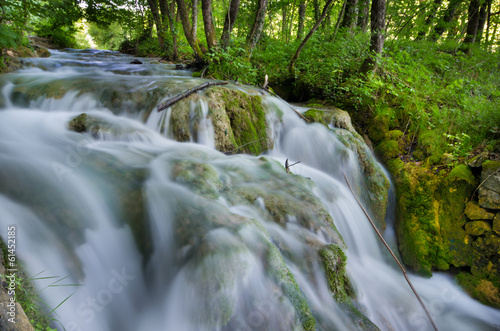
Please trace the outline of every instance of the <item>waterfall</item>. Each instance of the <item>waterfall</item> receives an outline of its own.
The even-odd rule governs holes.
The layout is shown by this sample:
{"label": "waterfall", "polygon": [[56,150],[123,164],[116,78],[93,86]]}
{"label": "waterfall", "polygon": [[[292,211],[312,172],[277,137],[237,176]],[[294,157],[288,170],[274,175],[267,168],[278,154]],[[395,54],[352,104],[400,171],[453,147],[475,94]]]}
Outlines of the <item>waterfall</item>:
{"label": "waterfall", "polygon": [[[169,110],[159,113],[153,108],[170,96],[199,84],[202,80],[192,78],[189,72],[175,70],[175,66],[142,59],[143,65],[129,64],[134,58],[114,52],[65,50],[53,52],[49,59],[24,59],[28,65],[22,70],[0,76],[0,235],[6,240],[9,226],[16,226],[16,255],[31,275],[41,275],[34,283],[44,301],[56,311],[54,328],[70,330],[299,330],[312,323],[320,330],[370,330],[370,323],[355,323],[343,303],[333,299],[317,250],[333,244],[344,249],[347,257],[346,269],[356,298],[353,307],[382,330],[430,330],[430,323],[394,262],[382,247],[343,178],[344,172],[355,181],[361,181],[362,172],[355,153],[344,145],[337,129],[303,122],[284,101],[268,96],[264,97],[274,148],[261,156],[226,155],[215,150],[213,123],[207,115],[209,106],[203,99],[191,104],[191,115],[202,118],[195,138],[183,143],[172,140]],[[446,273],[435,273],[431,279],[409,274],[440,330],[494,330],[500,328],[500,311],[483,305],[472,299]],[[100,123],[101,131],[83,133],[68,130],[68,123],[83,111]],[[288,175],[283,168],[286,159],[299,162]],[[251,94],[259,93],[250,87],[231,86]],[[386,234],[395,246],[389,221]],[[282,215],[269,212],[272,208],[283,210]]]}

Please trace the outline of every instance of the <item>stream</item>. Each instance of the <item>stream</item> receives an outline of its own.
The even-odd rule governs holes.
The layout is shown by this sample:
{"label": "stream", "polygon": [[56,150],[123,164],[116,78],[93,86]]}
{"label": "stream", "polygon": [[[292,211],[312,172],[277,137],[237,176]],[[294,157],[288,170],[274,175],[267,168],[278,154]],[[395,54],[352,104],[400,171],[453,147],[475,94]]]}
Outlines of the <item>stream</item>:
{"label": "stream", "polygon": [[[358,184],[362,173],[356,155],[343,144],[336,130],[317,124],[307,124],[282,100],[268,95],[262,96],[275,146],[262,156],[228,155],[215,151],[214,134],[207,103],[201,102],[191,105],[203,114],[196,141],[177,143],[169,130],[170,110],[158,113],[154,108],[169,97],[207,81],[191,77],[191,72],[143,58],[141,65],[130,64],[132,57],[108,50],[51,50],[52,57],[24,59],[26,66],[18,72],[0,75],[0,235],[6,241],[9,226],[15,226],[17,259],[31,275],[40,296],[51,309],[55,308],[53,327],[63,330],[129,331],[166,330],[300,330],[311,320],[319,330],[371,330],[369,323],[355,323],[343,304],[335,301],[329,291],[328,281],[317,250],[332,244],[346,247],[346,267],[356,299],[353,306],[381,330],[431,330],[431,324],[397,266],[379,240],[345,182],[343,173]],[[436,272],[431,279],[408,274],[426,305],[439,330],[500,330],[500,311],[483,305],[472,299],[446,273]],[[109,130],[81,133],[68,130],[68,123],[83,112],[109,126]],[[301,210],[302,218],[287,214],[281,218],[267,210],[273,200],[279,206],[323,206],[315,211]],[[391,193],[385,236],[392,247],[396,247],[393,231],[395,202]],[[295,175],[287,174],[283,166],[286,160],[302,162],[290,168]],[[256,88],[230,84],[235,89],[260,95]],[[332,219],[338,233],[327,224]]]}

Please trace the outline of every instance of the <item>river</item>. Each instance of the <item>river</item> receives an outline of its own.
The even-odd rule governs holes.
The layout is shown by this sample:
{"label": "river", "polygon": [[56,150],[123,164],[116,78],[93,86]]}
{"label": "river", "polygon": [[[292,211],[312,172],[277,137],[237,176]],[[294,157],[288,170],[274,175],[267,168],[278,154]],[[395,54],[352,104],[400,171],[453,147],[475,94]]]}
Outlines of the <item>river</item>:
{"label": "river", "polygon": [[[291,199],[291,205],[303,203],[302,199],[321,201],[345,241],[347,260],[346,269],[356,293],[355,307],[382,330],[431,330],[431,325],[400,271],[384,249],[343,179],[344,170],[356,182],[360,173],[356,156],[342,144],[336,132],[317,124],[306,124],[282,100],[269,96],[264,97],[275,144],[263,157],[224,154],[215,150],[213,128],[209,119],[202,124],[196,141],[179,143],[170,138],[169,129],[169,111],[158,113],[152,109],[167,98],[204,81],[193,78],[188,70],[175,70],[175,65],[157,63],[150,59],[141,59],[142,65],[130,64],[132,57],[112,52],[92,50],[53,50],[50,58],[24,59],[26,65],[22,70],[0,76],[0,234],[6,240],[9,226],[16,227],[16,256],[35,279],[34,284],[45,302],[54,310],[54,328],[70,330],[300,330],[304,324],[297,302],[304,303],[319,330],[363,330],[329,292],[328,281],[315,248],[342,242],[325,222],[305,224],[292,215],[277,223],[266,210],[267,199]],[[472,299],[446,273],[435,273],[431,279],[409,274],[411,279],[440,330],[500,330],[500,311],[483,305]],[[84,112],[109,126],[109,130],[90,133],[77,133],[68,129],[68,121]],[[386,237],[395,247],[392,229],[394,202],[388,211]],[[286,174],[282,166],[286,160],[302,161],[291,169],[296,176]],[[242,187],[261,196],[250,203],[243,198]],[[283,275],[293,280],[285,284],[298,284],[299,292],[284,286]],[[249,93],[259,93],[256,89],[232,85]],[[201,112],[208,112],[207,104],[200,103]],[[276,109],[282,118],[277,120]]]}

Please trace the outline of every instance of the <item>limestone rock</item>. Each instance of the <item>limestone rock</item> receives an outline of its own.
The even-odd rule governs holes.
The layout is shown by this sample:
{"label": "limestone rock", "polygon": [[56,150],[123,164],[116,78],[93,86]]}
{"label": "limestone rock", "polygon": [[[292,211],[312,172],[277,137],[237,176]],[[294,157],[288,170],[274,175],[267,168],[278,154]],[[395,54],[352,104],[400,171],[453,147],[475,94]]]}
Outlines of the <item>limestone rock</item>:
{"label": "limestone rock", "polygon": [[465,212],[465,213],[469,219],[474,221],[477,220],[492,220],[495,216],[495,214],[488,211],[482,208],[475,202],[469,202],[466,207]]}
{"label": "limestone rock", "polygon": [[483,169],[481,173],[481,181],[484,181],[483,185],[479,188],[479,204],[484,208],[496,210],[500,210],[500,161],[485,161],[483,164]]}
{"label": "limestone rock", "polygon": [[[178,141],[184,141],[197,140],[199,126],[204,116],[211,120],[214,130],[215,147],[218,151],[229,153],[236,152],[258,155],[272,148],[274,144],[271,136],[271,132],[267,125],[266,116],[260,95],[247,94],[239,90],[223,87],[213,87],[206,90],[204,94],[194,94],[178,102],[172,106],[172,112],[170,122],[170,134]],[[208,114],[204,115],[200,108],[199,103],[205,103],[208,108]]]}
{"label": "limestone rock", "polygon": [[469,222],[465,225],[465,229],[467,233],[472,235],[475,236],[479,236],[485,233],[486,232],[491,231],[491,227],[489,223],[484,221],[472,221],[474,222]]}
{"label": "limestone rock", "polygon": [[349,113],[345,111],[338,108],[330,108],[328,109],[310,109],[304,113],[304,117],[313,122],[316,122],[327,125],[331,125],[335,127],[347,130],[356,135],[358,135],[352,124],[351,119]]}

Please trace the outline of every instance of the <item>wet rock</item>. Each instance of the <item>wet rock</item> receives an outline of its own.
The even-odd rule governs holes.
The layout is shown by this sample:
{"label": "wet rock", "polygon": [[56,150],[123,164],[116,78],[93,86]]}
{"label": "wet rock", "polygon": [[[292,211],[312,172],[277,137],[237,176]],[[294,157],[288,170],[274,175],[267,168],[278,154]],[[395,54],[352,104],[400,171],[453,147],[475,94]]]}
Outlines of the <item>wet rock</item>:
{"label": "wet rock", "polygon": [[479,189],[479,204],[484,208],[495,210],[500,210],[500,161],[485,161],[483,164],[483,168],[481,174],[481,182],[485,181]]}
{"label": "wet rock", "polygon": [[82,113],[76,117],[71,120],[68,125],[69,129],[73,131],[81,133],[82,132],[86,132],[87,130],[88,120],[88,116],[86,113]]}
{"label": "wet rock", "polygon": [[331,125],[335,127],[347,130],[354,134],[358,134],[352,125],[351,118],[348,112],[345,111],[338,108],[330,108],[326,109],[310,109],[302,115],[312,122],[315,122],[327,125]]}
{"label": "wet rock", "polygon": [[487,151],[484,151],[470,160],[469,160],[467,164],[471,167],[477,168],[482,166],[483,162],[486,160],[488,160],[489,154]]}
{"label": "wet rock", "polygon": [[134,60],[129,63],[131,64],[144,64],[142,62],[137,59],[134,59]]}
{"label": "wet rock", "polygon": [[478,236],[482,235],[486,232],[487,232],[491,231],[491,227],[489,223],[484,221],[472,221],[474,222],[469,222],[465,224],[465,229],[467,233],[474,236]]}
{"label": "wet rock", "polygon": [[205,102],[208,106],[208,116],[212,123],[214,130],[215,146],[218,151],[229,153],[245,153],[258,155],[272,148],[273,143],[270,130],[267,126],[266,116],[260,96],[247,94],[241,91],[223,87],[212,87],[207,89],[205,95],[199,94],[194,94],[176,103],[172,107],[170,122],[170,132],[176,141],[184,141],[197,140],[199,127],[203,114],[200,108]]}
{"label": "wet rock", "polygon": [[492,220],[495,216],[495,214],[488,211],[482,208],[475,202],[472,201],[467,204],[465,211],[465,213],[470,220]]}

